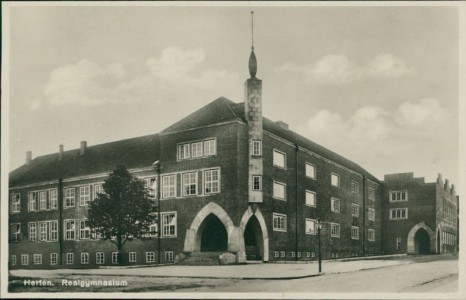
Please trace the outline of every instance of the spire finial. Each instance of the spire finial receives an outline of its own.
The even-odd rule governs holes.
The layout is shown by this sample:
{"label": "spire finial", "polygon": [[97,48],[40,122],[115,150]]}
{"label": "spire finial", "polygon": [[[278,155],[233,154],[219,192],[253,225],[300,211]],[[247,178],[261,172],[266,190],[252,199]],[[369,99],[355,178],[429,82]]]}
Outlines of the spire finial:
{"label": "spire finial", "polygon": [[251,78],[255,78],[257,71],[257,61],[254,52],[254,44],[253,17],[254,12],[252,10],[251,12],[251,23],[252,37],[252,41],[251,52],[249,60],[249,71]]}
{"label": "spire finial", "polygon": [[252,45],[251,49],[254,50],[254,25],[253,27],[254,23],[254,19],[253,17],[254,13],[255,12],[251,11],[251,29],[252,37],[251,35],[252,41]]}

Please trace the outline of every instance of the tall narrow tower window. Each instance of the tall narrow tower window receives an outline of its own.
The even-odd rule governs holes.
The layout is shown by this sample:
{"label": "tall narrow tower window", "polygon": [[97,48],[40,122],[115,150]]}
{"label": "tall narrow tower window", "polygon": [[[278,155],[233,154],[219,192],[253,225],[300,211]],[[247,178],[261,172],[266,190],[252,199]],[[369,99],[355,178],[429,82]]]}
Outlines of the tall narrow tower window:
{"label": "tall narrow tower window", "polygon": [[260,140],[253,140],[252,143],[252,155],[255,156],[261,156],[262,154],[262,144]]}

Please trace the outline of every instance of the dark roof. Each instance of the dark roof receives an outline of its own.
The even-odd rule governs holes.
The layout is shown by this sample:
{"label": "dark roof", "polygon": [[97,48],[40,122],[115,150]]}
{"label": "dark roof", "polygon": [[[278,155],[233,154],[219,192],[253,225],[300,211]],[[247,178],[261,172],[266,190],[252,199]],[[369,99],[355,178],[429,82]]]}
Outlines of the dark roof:
{"label": "dark roof", "polygon": [[58,153],[41,156],[33,159],[29,165],[24,165],[16,169],[10,173],[9,180],[10,186],[14,186],[46,181],[57,180],[60,178],[66,178],[87,175],[111,172],[119,165],[124,165],[129,169],[143,167],[149,167],[154,162],[159,159],[159,135],[156,134],[91,146],[87,147],[86,151],[84,155],[80,155],[80,149],[65,151],[61,160],[58,159]]}

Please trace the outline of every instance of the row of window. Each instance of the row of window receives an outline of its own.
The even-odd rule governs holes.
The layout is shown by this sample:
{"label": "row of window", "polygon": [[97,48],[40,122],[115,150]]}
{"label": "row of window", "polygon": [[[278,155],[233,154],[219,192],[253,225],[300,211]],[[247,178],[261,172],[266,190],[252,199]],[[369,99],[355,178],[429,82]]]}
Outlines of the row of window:
{"label": "row of window", "polygon": [[[205,170],[203,172],[203,181],[204,183],[202,192],[199,189],[199,181],[198,171],[186,172],[181,174],[181,181],[182,196],[192,196],[200,194],[208,195],[220,192],[220,168]],[[162,175],[162,199],[173,198],[177,197],[177,174],[172,174],[168,175]]]}
{"label": "row of window", "polygon": [[216,139],[212,138],[184,143],[178,145],[178,160],[192,159],[205,157],[212,156],[216,155],[217,152],[216,147]]}
{"label": "row of window", "polygon": [[455,246],[456,244],[456,235],[446,232],[442,232],[442,244],[446,245]]}
{"label": "row of window", "polygon": [[[287,232],[287,217],[285,214],[273,213],[273,231]],[[317,220],[305,218],[305,234],[315,235],[317,231],[316,223],[317,225]],[[340,224],[336,223],[330,223],[330,227],[331,237],[340,238]],[[359,227],[355,226],[351,226],[351,238],[357,240],[359,239]],[[368,241],[375,241],[375,229],[368,229]]]}
{"label": "row of window", "polygon": [[[90,256],[89,252],[80,252],[80,264],[90,264]],[[105,252],[96,252],[96,264],[105,264]],[[150,263],[155,261],[155,252],[151,251],[147,251],[145,254],[145,262]],[[164,251],[165,262],[174,262],[174,251]],[[66,253],[66,264],[75,264],[75,257],[74,253]],[[50,253],[50,265],[58,265],[58,253]],[[42,254],[33,254],[33,264],[38,265],[42,264]],[[128,261],[133,263],[137,262],[137,252],[128,252]],[[29,254],[21,254],[21,265],[29,265]],[[118,264],[118,252],[111,252],[111,260],[112,264]],[[17,259],[16,255],[10,255],[10,264],[13,266],[17,265]]]}
{"label": "row of window", "polygon": [[442,203],[442,209],[443,219],[444,219],[453,223],[456,223],[457,219],[457,209],[456,204],[450,201],[444,197]]}
{"label": "row of window", "polygon": [[394,208],[389,210],[389,219],[392,220],[408,219],[408,208]]}
{"label": "row of window", "polygon": [[[290,254],[289,256],[293,258],[296,257],[300,258],[301,257],[311,258],[315,258],[316,256],[315,252],[306,252],[308,251],[298,252],[290,251],[289,254]],[[274,251],[273,253],[274,258],[285,258],[286,256],[286,252],[284,251]]]}

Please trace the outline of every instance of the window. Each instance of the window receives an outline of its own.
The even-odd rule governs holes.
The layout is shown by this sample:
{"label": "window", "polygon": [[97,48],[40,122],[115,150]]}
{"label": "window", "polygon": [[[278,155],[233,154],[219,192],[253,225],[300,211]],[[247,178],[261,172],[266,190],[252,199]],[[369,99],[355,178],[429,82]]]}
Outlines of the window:
{"label": "window", "polygon": [[58,190],[56,189],[52,189],[50,190],[49,191],[49,197],[50,205],[50,209],[57,209],[58,207]]}
{"label": "window", "polygon": [[10,195],[11,208],[11,212],[14,213],[19,213],[20,211],[20,195],[21,194],[18,193]]}
{"label": "window", "polygon": [[359,205],[357,204],[352,203],[351,210],[352,216],[355,217],[359,217]]}
{"label": "window", "polygon": [[351,186],[351,192],[357,194],[359,194],[359,183],[358,183],[354,181],[352,181]]}
{"label": "window", "polygon": [[102,184],[95,184],[93,187],[93,193],[92,198],[93,200],[96,199],[98,194],[104,193]]}
{"label": "window", "polygon": [[389,219],[392,220],[407,219],[408,217],[408,208],[395,208],[389,210]]}
{"label": "window", "polygon": [[50,241],[58,241],[58,221],[50,221],[49,224],[49,230],[50,232],[49,237]]}
{"label": "window", "polygon": [[351,228],[351,239],[358,240],[359,240],[359,227],[353,226]]}
{"label": "window", "polygon": [[65,204],[64,202],[65,208],[74,207],[75,205],[75,188],[68,188],[66,189],[65,190]]}
{"label": "window", "polygon": [[316,221],[312,219],[306,219],[305,222],[306,220],[305,232],[306,234],[315,235],[316,231],[316,225],[315,227]]}
{"label": "window", "polygon": [[105,259],[104,252],[97,252],[96,255],[96,264],[103,264],[105,263]]}
{"label": "window", "polygon": [[39,241],[47,241],[48,239],[48,222],[40,222],[38,223],[39,227]]}
{"label": "window", "polygon": [[42,254],[34,254],[33,257],[34,264],[42,264]]}
{"label": "window", "polygon": [[340,235],[340,224],[335,223],[331,223],[331,237],[338,237],[339,239]]}
{"label": "window", "polygon": [[162,236],[165,237],[176,237],[177,231],[177,217],[176,212],[171,212],[167,213],[163,213],[161,214],[162,218]]}
{"label": "window", "polygon": [[58,239],[58,221],[45,221],[41,222],[37,222],[39,223],[31,222],[29,224],[29,240],[32,241],[57,241]]}
{"label": "window", "polygon": [[190,158],[190,144],[183,144],[178,146],[178,155],[180,160],[182,159],[186,159]]}
{"label": "window", "polygon": [[167,175],[162,177],[162,197],[165,198],[169,198],[174,197],[177,195],[175,194],[176,188],[176,182],[175,175]]}
{"label": "window", "polygon": [[136,252],[129,252],[129,262],[136,262]]}
{"label": "window", "polygon": [[190,173],[186,173],[182,174],[183,186],[183,196],[197,195],[197,172],[192,172]]}
{"label": "window", "polygon": [[89,221],[85,219],[81,220],[80,219],[79,223],[80,239],[89,239],[90,237],[90,232]]}
{"label": "window", "polygon": [[11,240],[14,242],[20,242],[21,234],[21,224],[19,223],[14,223],[10,225],[11,235]]}
{"label": "window", "polygon": [[203,151],[202,147],[203,143],[201,142],[196,142],[191,144],[191,150],[192,156],[193,158],[202,157],[203,155]]}
{"label": "window", "polygon": [[29,263],[29,258],[28,254],[22,254],[21,257],[21,264],[24,265],[28,265]]}
{"label": "window", "polygon": [[375,201],[375,189],[371,188],[368,188],[368,199],[374,201]]}
{"label": "window", "polygon": [[209,140],[205,140],[204,143],[204,155],[207,156],[216,155],[216,141],[215,139],[211,139]]}
{"label": "window", "polygon": [[291,250],[290,255],[293,259],[295,257],[295,253],[296,252],[292,251]]}
{"label": "window", "polygon": [[280,182],[274,181],[273,184],[273,198],[279,199],[282,200],[286,200],[286,184]]}
{"label": "window", "polygon": [[279,255],[279,251],[274,251],[274,258],[279,258],[280,254]]}
{"label": "window", "polygon": [[280,251],[280,257],[284,258],[286,255],[285,256],[285,251]]}
{"label": "window", "polygon": [[172,251],[165,251],[165,261],[168,262],[174,262],[174,252]]}
{"label": "window", "polygon": [[375,209],[369,208],[368,211],[368,218],[370,221],[374,221],[375,219]]}
{"label": "window", "polygon": [[408,195],[407,191],[392,191],[394,192],[390,192],[390,201],[393,202],[404,201],[408,201]]}
{"label": "window", "polygon": [[146,262],[155,262],[155,253],[151,251],[147,252],[146,253]]}
{"label": "window", "polygon": [[37,209],[37,192],[30,192],[28,193],[29,207],[29,211],[36,211]]}
{"label": "window", "polygon": [[308,190],[306,190],[305,195],[305,202],[307,206],[316,207],[316,193]]}
{"label": "window", "polygon": [[286,220],[287,216],[282,214],[274,213],[273,214],[273,230],[275,231],[279,231],[286,232]]}
{"label": "window", "polygon": [[253,140],[252,143],[252,155],[255,156],[261,156],[262,154],[262,141],[258,140]]}
{"label": "window", "polygon": [[310,258],[311,257],[311,253],[310,252],[306,252],[306,258]]}
{"label": "window", "polygon": [[285,169],[286,167],[286,157],[285,153],[279,151],[274,149],[273,152],[273,165],[277,167]]}
{"label": "window", "polygon": [[398,237],[396,239],[396,249],[399,250],[401,249],[401,239],[402,238]]}
{"label": "window", "polygon": [[10,258],[10,263],[13,267],[14,266],[17,264],[16,258],[16,255],[11,255]]}
{"label": "window", "polygon": [[74,253],[66,253],[66,264],[74,264]]}
{"label": "window", "polygon": [[74,240],[76,237],[76,233],[75,220],[66,220],[64,221],[65,235],[65,240]]}
{"label": "window", "polygon": [[118,264],[118,252],[112,252],[112,264]]}
{"label": "window", "polygon": [[158,226],[157,222],[152,224],[150,224],[148,228],[148,232],[144,233],[143,236],[144,237],[153,237],[157,236],[158,232],[157,228]]}
{"label": "window", "polygon": [[83,206],[88,205],[88,204],[90,200],[90,186],[82,186],[81,188],[80,186],[79,192],[80,206]]}
{"label": "window", "polygon": [[37,241],[37,224],[35,223],[29,223],[29,240],[32,241]]}
{"label": "window", "polygon": [[306,162],[305,167],[305,173],[308,178],[315,179],[316,177],[316,166],[312,164]]}
{"label": "window", "polygon": [[81,264],[89,264],[89,254],[90,253],[85,252],[81,253]]}
{"label": "window", "polygon": [[157,197],[156,196],[157,186],[157,182],[155,177],[150,177],[152,178],[144,178],[145,188],[147,188],[149,192],[149,196],[153,198]]}
{"label": "window", "polygon": [[311,252],[311,258],[315,258],[315,252]]}
{"label": "window", "polygon": [[262,189],[261,176],[255,175],[253,177],[252,175],[253,184],[252,189],[255,191],[261,191]]}
{"label": "window", "polygon": [[220,182],[219,184],[220,178],[220,172],[219,168],[214,170],[208,170],[204,171],[205,190],[205,194],[209,194],[218,193],[220,189]]}
{"label": "window", "polygon": [[332,173],[331,174],[331,185],[337,187],[341,186],[340,185],[340,178],[338,174]]}
{"label": "window", "polygon": [[331,198],[331,211],[337,213],[341,212],[340,211],[340,200],[336,198]]}
{"label": "window", "polygon": [[369,229],[368,232],[368,240],[371,241],[375,241],[375,230],[373,229]]}
{"label": "window", "polygon": [[47,210],[47,195],[46,191],[40,191],[39,194],[39,210]]}

